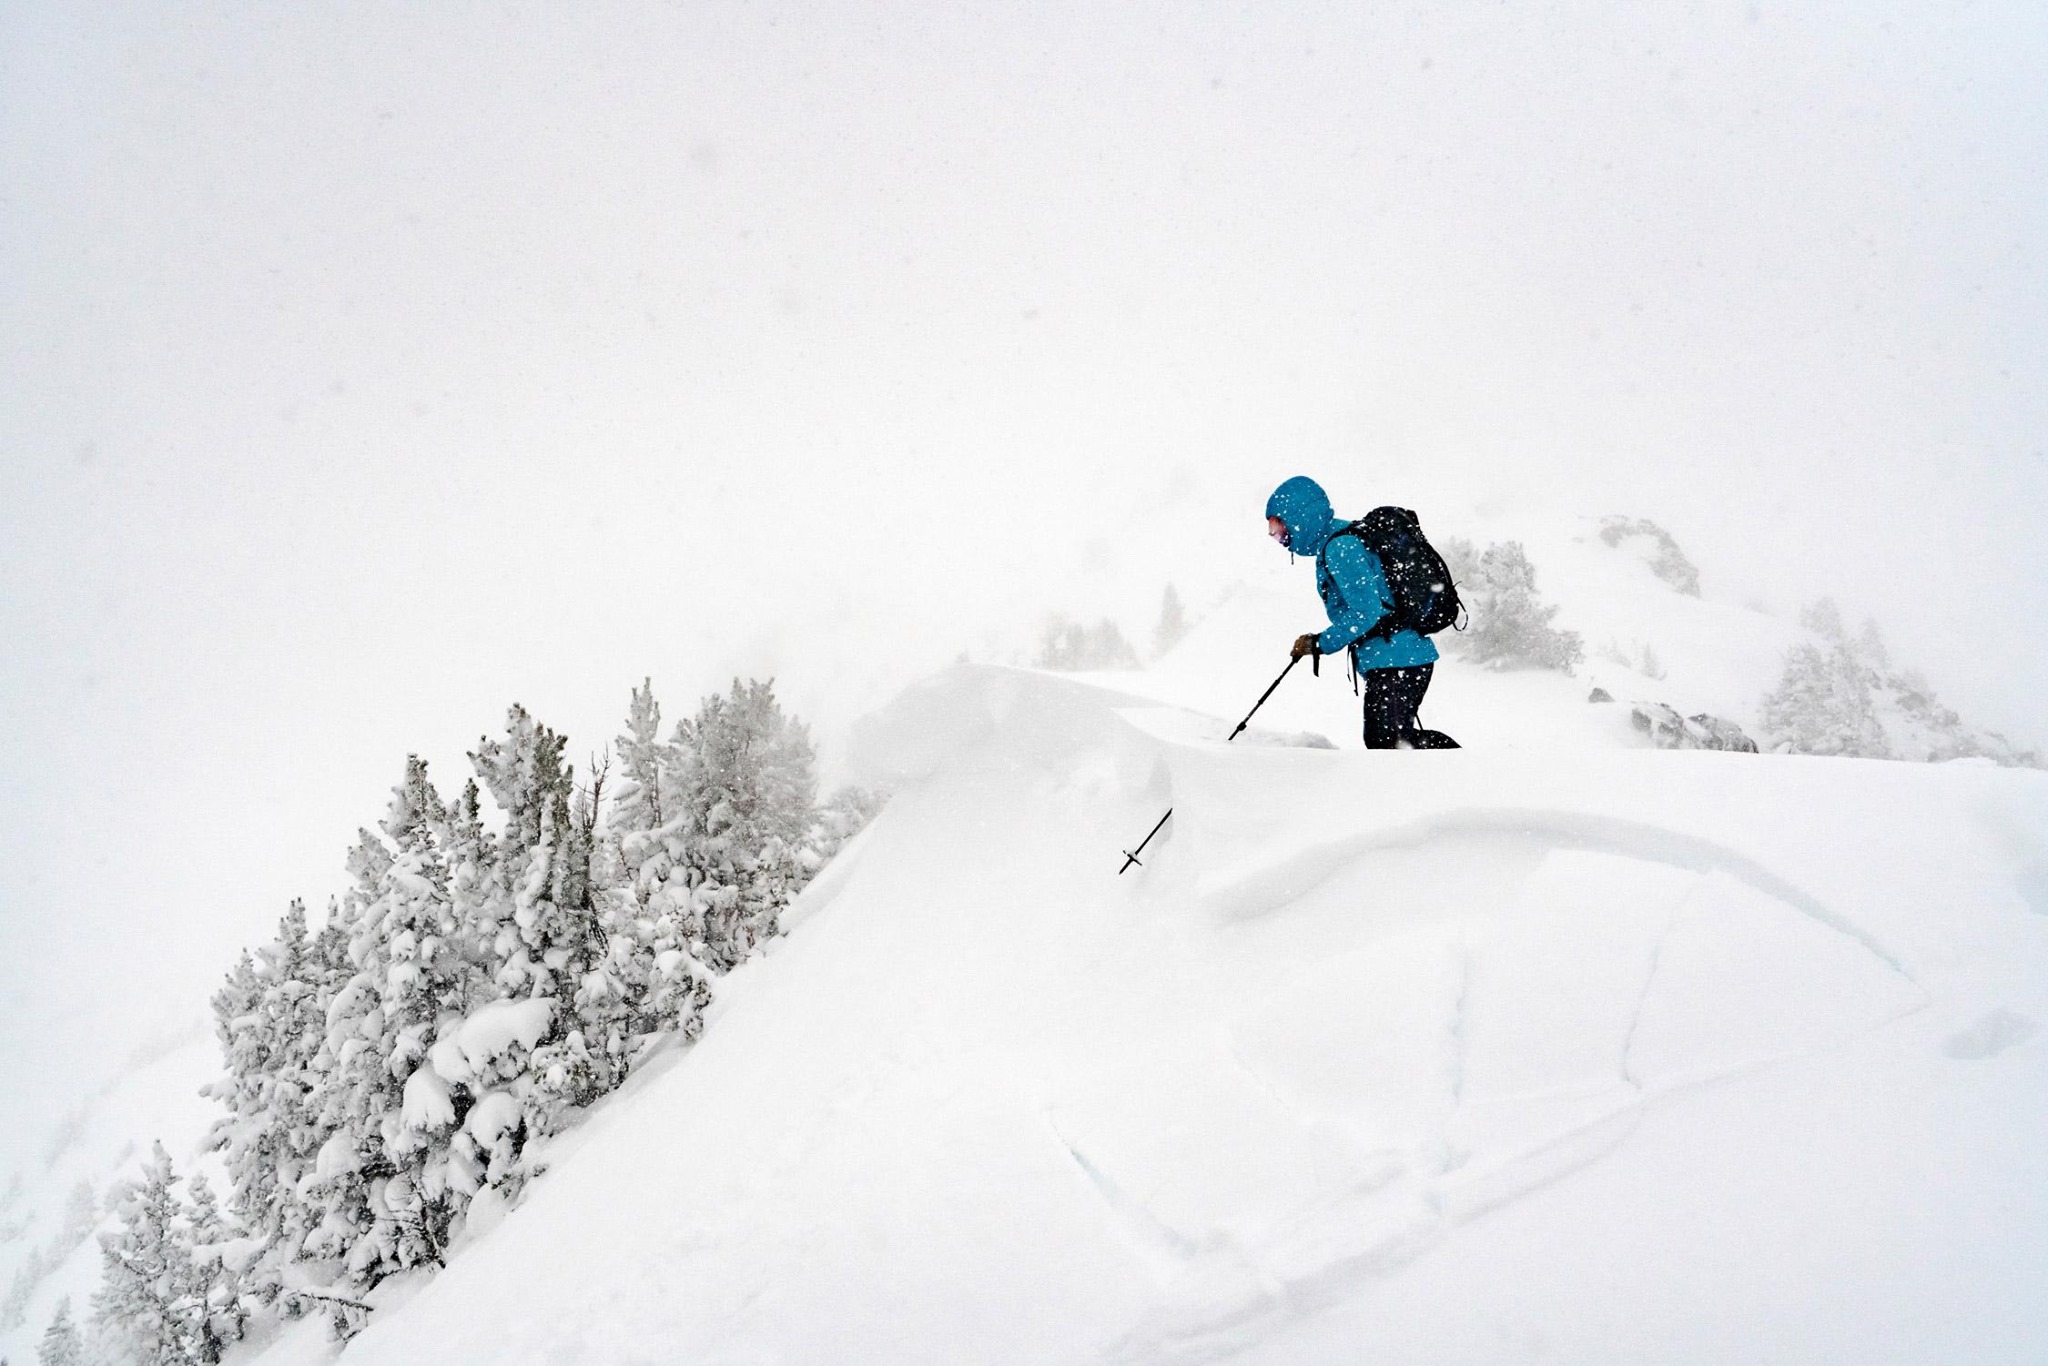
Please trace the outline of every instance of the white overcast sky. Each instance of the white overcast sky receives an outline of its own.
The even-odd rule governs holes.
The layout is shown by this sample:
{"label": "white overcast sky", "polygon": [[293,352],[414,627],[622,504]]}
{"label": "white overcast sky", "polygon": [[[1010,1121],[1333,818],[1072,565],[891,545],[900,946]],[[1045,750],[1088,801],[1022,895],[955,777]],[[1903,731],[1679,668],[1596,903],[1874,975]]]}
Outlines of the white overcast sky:
{"label": "white overcast sky", "polygon": [[2039,4],[1159,4],[9,3],[0,10],[0,1009],[13,1050],[54,1059],[115,991],[148,1017],[187,1008],[295,893],[324,904],[355,825],[373,823],[410,750],[459,788],[465,748],[520,700],[590,753],[614,731],[631,684],[651,673],[672,717],[736,672],[772,674],[825,738],[896,683],[1044,607],[1112,611],[1260,551],[1259,504],[1285,474],[1321,473],[1346,507],[1486,499],[1658,517],[1697,555],[1788,606],[1826,591],[1878,619],[1955,703],[2039,743],[2048,628],[2048,20]]}

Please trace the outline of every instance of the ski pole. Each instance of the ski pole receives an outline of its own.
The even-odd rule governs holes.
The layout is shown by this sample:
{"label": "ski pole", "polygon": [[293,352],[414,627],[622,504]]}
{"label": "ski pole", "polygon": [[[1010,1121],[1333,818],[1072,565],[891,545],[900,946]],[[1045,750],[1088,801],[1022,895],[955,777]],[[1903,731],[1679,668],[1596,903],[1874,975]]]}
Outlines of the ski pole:
{"label": "ski pole", "polygon": [[1167,812],[1134,851],[1126,851],[1126,862],[1119,870],[1119,876],[1133,865],[1143,866],[1138,857],[1154,835],[1161,829],[1172,814],[1172,808]]}
{"label": "ski pole", "polygon": [[1228,738],[1226,743],[1233,741],[1247,726],[1252,717],[1272,694],[1298,661],[1300,656],[1291,657],[1289,664],[1266,690]]}
{"label": "ski pole", "polygon": [[[1288,665],[1260,697],[1251,710],[1227,739],[1226,744],[1234,740],[1247,726],[1251,718],[1272,694],[1298,661],[1299,656],[1290,659]],[[1174,810],[1170,808],[1135,850],[1126,850],[1126,862],[1118,869],[1121,876],[1132,865],[1143,866],[1138,856],[1170,818]]]}

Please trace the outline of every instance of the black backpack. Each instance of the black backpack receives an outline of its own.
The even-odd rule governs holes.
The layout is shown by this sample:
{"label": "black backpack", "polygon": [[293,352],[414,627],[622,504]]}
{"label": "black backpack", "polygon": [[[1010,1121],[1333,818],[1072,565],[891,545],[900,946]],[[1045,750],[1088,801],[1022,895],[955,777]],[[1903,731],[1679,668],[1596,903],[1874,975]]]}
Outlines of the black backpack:
{"label": "black backpack", "polygon": [[1412,630],[1427,637],[1455,624],[1462,605],[1445,561],[1424,537],[1415,514],[1407,509],[1383,505],[1336,534],[1357,536],[1380,560],[1393,602],[1393,608],[1365,638],[1389,638],[1401,630]]}

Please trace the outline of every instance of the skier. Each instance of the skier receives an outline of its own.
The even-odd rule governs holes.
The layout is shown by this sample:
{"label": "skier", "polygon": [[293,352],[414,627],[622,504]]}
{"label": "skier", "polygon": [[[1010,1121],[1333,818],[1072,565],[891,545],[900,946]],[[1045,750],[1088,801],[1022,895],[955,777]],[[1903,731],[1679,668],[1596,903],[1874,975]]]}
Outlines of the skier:
{"label": "skier", "polygon": [[1269,535],[1291,553],[1314,557],[1318,590],[1331,623],[1327,630],[1300,635],[1293,644],[1291,658],[1349,652],[1353,669],[1364,675],[1364,743],[1368,749],[1439,749],[1460,747],[1449,735],[1419,727],[1417,713],[1439,655],[1432,641],[1410,629],[1378,634],[1376,629],[1392,608],[1392,599],[1380,560],[1357,535],[1341,535],[1351,523],[1335,516],[1325,490],[1304,475],[1282,482],[1266,505]]}

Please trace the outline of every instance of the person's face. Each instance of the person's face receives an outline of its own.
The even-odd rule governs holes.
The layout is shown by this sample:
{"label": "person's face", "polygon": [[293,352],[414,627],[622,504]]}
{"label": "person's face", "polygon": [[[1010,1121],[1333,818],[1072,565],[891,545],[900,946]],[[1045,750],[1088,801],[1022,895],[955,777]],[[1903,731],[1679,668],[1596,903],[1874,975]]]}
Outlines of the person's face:
{"label": "person's face", "polygon": [[1268,517],[1268,526],[1269,536],[1283,548],[1291,548],[1291,536],[1285,521],[1277,516]]}

